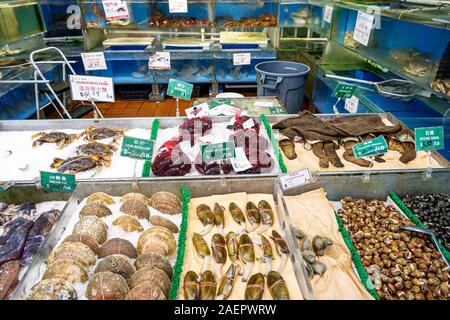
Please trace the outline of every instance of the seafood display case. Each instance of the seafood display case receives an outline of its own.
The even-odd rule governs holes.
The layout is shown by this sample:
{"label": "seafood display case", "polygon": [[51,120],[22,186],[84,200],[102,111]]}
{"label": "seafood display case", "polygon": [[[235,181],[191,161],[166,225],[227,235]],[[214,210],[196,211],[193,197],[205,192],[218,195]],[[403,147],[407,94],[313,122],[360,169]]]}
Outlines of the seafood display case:
{"label": "seafood display case", "polygon": [[209,106],[215,105],[224,104],[237,108],[250,115],[255,116],[265,114],[269,115],[276,114],[284,114],[288,112],[285,109],[281,100],[277,97],[247,97],[245,98],[202,98],[194,99],[193,106],[199,105],[203,103],[208,103]]}
{"label": "seafood display case", "polygon": [[252,28],[277,27],[278,5],[278,0],[260,0],[256,1],[248,0],[216,0],[214,4],[214,10],[215,26],[221,28]]}
{"label": "seafood display case", "polygon": [[201,27],[206,28],[214,26],[213,13],[213,9],[214,1],[206,0],[187,0],[188,12],[184,13],[171,13],[169,9],[169,4],[167,0],[160,1],[150,0],[149,3],[149,12],[150,16],[149,25],[154,28],[196,28]]}

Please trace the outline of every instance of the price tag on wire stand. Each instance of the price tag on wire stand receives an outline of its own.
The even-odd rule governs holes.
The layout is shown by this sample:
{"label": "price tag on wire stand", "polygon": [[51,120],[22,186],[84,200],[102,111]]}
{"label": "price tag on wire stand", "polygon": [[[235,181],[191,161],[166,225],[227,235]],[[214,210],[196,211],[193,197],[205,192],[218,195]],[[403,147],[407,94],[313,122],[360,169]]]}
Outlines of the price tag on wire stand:
{"label": "price tag on wire stand", "polygon": [[193,85],[192,84],[181,81],[174,79],[170,79],[169,82],[167,91],[167,95],[171,96],[177,99],[188,100],[190,100],[192,93],[193,89]]}
{"label": "price tag on wire stand", "polygon": [[365,46],[367,46],[369,41],[374,20],[374,15],[369,14],[359,11],[358,12],[357,19],[355,25],[354,33],[353,35],[353,39],[358,42]]}
{"label": "price tag on wire stand", "polygon": [[92,101],[111,102],[115,102],[114,93],[114,87],[112,78],[80,75],[70,75],[69,77],[70,81],[72,100],[85,101]]}
{"label": "price tag on wire stand", "polygon": [[112,20],[129,19],[129,16],[130,17],[126,0],[102,0],[103,8],[104,8],[105,18],[108,20]]}
{"label": "price tag on wire stand", "polygon": [[346,98],[345,101],[345,109],[350,113],[357,113],[358,108],[359,100],[357,96],[354,95],[350,98]]}
{"label": "price tag on wire stand", "polygon": [[367,140],[355,145],[352,147],[354,154],[357,159],[369,156],[374,156],[380,154],[386,153],[388,150],[388,146],[384,136],[379,136],[379,137],[372,139]]}
{"label": "price tag on wire stand", "polygon": [[188,9],[187,0],[170,0],[168,1],[169,7],[169,12],[172,13],[187,13],[188,11]]}
{"label": "price tag on wire stand", "polygon": [[137,138],[126,136],[124,136],[121,151],[121,156],[127,157],[135,159],[152,160],[154,141],[150,140]]}
{"label": "price tag on wire stand", "polygon": [[86,53],[81,53],[82,60],[83,62],[84,68],[86,71],[105,70],[107,70],[107,67],[104,54],[103,52],[88,52]]}
{"label": "price tag on wire stand", "polygon": [[249,53],[234,53],[233,56],[233,64],[234,66],[245,65],[250,65],[251,63],[251,54]]}
{"label": "price tag on wire stand", "polygon": [[444,149],[444,131],[443,127],[427,127],[423,128],[415,128],[415,142],[417,151],[421,150],[423,151],[440,150]]}
{"label": "price tag on wire stand", "polygon": [[311,178],[311,174],[308,168],[305,168],[300,170],[285,174],[279,176],[279,182],[282,189],[284,191],[291,189],[310,183]]}
{"label": "price tag on wire stand", "polygon": [[47,191],[60,192],[74,192],[76,187],[76,182],[75,175],[49,172],[40,171],[40,175],[41,179],[41,183],[43,190]]}
{"label": "price tag on wire stand", "polygon": [[331,23],[332,19],[333,7],[326,5],[325,7],[324,14],[324,18],[323,18],[325,22],[330,23]]}

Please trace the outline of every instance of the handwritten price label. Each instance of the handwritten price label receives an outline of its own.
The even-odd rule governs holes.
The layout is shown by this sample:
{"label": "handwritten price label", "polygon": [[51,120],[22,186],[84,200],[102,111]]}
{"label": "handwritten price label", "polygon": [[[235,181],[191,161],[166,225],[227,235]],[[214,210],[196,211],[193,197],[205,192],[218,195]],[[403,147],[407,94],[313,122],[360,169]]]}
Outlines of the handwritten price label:
{"label": "handwritten price label", "polygon": [[106,19],[109,20],[129,19],[129,13],[126,0],[102,0],[102,2],[105,14]]}
{"label": "handwritten price label", "polygon": [[242,65],[250,65],[251,63],[251,54],[249,53],[234,53],[233,56],[233,65],[237,66]]}
{"label": "handwritten price label", "polygon": [[188,11],[187,0],[169,0],[169,12],[172,13],[187,13]]}
{"label": "handwritten price label", "polygon": [[103,52],[92,52],[88,53],[81,53],[81,55],[84,67],[86,71],[103,70],[107,70],[107,67],[104,54]]}
{"label": "handwritten price label", "polygon": [[360,11],[358,11],[358,14],[355,26],[353,37],[354,40],[366,46],[368,45],[374,20],[374,16]]}
{"label": "handwritten price label", "polygon": [[279,176],[279,182],[282,189],[284,191],[298,187],[306,184],[310,182],[311,178],[311,174],[308,168],[303,169],[299,170]]}
{"label": "handwritten price label", "polygon": [[115,102],[114,95],[114,89],[113,82],[112,78],[103,77],[99,77],[79,75],[70,75],[70,83],[72,96],[72,100],[85,101],[92,101],[111,102]]}

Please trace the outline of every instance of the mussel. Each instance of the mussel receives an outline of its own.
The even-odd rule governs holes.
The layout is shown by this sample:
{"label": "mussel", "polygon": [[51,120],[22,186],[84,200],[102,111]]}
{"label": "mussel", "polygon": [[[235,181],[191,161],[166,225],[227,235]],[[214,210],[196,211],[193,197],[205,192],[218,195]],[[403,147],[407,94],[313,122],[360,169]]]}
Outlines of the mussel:
{"label": "mussel", "polygon": [[313,239],[312,243],[312,247],[314,251],[317,256],[321,256],[324,255],[324,252],[327,247],[333,244],[333,241],[329,238],[324,236],[316,235]]}
{"label": "mussel", "polygon": [[204,204],[200,204],[197,208],[196,210],[197,216],[200,221],[204,227],[199,233],[200,235],[204,235],[208,234],[214,225],[215,221],[215,217],[214,214],[209,206]]}
{"label": "mussel", "polygon": [[253,243],[250,237],[246,234],[242,234],[239,238],[239,250],[240,256],[245,266],[243,273],[242,280],[244,282],[246,282],[251,274],[254,265],[255,259],[255,253]]}
{"label": "mussel", "polygon": [[211,253],[209,248],[206,242],[203,237],[199,234],[198,233],[194,233],[192,237],[193,244],[196,252],[199,257],[203,259],[203,265],[200,273],[204,273],[207,269],[208,271],[210,263],[211,259]]}
{"label": "mussel", "polygon": [[273,211],[270,205],[267,201],[263,200],[261,200],[258,204],[258,209],[260,214],[261,220],[262,225],[258,232],[260,235],[262,234],[272,226],[274,221],[274,216]]}

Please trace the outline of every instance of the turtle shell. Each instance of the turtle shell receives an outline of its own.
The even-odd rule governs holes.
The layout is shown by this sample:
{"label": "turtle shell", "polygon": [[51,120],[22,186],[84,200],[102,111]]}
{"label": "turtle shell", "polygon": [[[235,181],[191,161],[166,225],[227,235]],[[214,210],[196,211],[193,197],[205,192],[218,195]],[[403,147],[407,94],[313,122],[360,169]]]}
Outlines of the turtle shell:
{"label": "turtle shell", "polygon": [[117,254],[122,254],[130,258],[134,258],[138,257],[136,249],[132,243],[127,240],[119,238],[112,238],[106,242],[100,247],[99,256],[101,258],[112,255]]}
{"label": "turtle shell", "polygon": [[112,214],[111,210],[106,206],[104,204],[95,202],[95,203],[88,204],[84,206],[81,210],[79,214],[80,218],[87,216],[96,216],[100,218],[108,216]]}
{"label": "turtle shell", "polygon": [[178,197],[171,193],[162,191],[163,192],[158,192],[153,195],[150,200],[151,202],[151,206],[162,213],[173,215],[176,214],[180,214],[182,210],[182,204]]}
{"label": "turtle shell", "polygon": [[167,258],[159,254],[155,253],[148,253],[146,254],[140,255],[135,261],[135,266],[137,270],[147,267],[153,266],[158,268],[164,271],[170,279],[172,279],[173,273],[173,269],[171,264]]}
{"label": "turtle shell", "polygon": [[86,295],[89,300],[124,300],[129,291],[129,288],[125,279],[121,276],[112,272],[104,271],[95,274],[90,280],[87,286]]}
{"label": "turtle shell", "polygon": [[165,272],[158,268],[154,267],[145,267],[140,269],[130,278],[129,283],[131,289],[141,284],[146,283],[150,283],[155,286],[160,287],[166,297],[169,295],[170,289],[170,284],[171,286],[170,280]]}
{"label": "turtle shell", "polygon": [[140,284],[130,290],[125,299],[126,300],[165,300],[167,299],[163,292],[161,288],[157,286],[150,282],[146,282],[141,284]]}
{"label": "turtle shell", "polygon": [[175,252],[176,248],[176,241],[171,231],[166,228],[160,226],[156,226],[148,229],[142,233],[138,240],[137,248],[139,255],[152,252],[160,254],[164,256],[171,256]]}
{"label": "turtle shell", "polygon": [[48,279],[44,279],[32,287],[30,295],[28,296],[28,300],[77,300],[77,293],[72,284],[64,279],[60,278],[52,278]]}
{"label": "turtle shell", "polygon": [[48,264],[51,265],[54,261],[64,259],[75,260],[81,263],[85,266],[94,265],[96,261],[95,256],[91,249],[87,246],[79,242],[63,242],[62,244],[53,250],[48,259]]}
{"label": "turtle shell", "polygon": [[94,273],[104,272],[105,271],[109,271],[120,275],[128,280],[136,271],[136,269],[133,264],[131,260],[127,256],[120,254],[114,254],[116,255],[111,255],[104,258],[100,260],[96,268],[95,269]]}
{"label": "turtle shell", "polygon": [[144,230],[144,229],[138,220],[138,219],[132,216],[128,215],[121,215],[121,216],[115,219],[112,223],[112,224],[117,226],[123,230],[127,232],[131,232],[138,231],[140,232]]}
{"label": "turtle shell", "polygon": [[115,202],[112,197],[107,194],[103,192],[98,192],[91,194],[87,199],[85,204],[100,203],[104,205],[110,205],[115,204]]}
{"label": "turtle shell", "polygon": [[126,214],[137,217],[139,219],[146,219],[148,220],[150,216],[150,212],[146,204],[143,204],[142,202],[135,200],[128,200],[124,202],[120,208],[120,211]]}
{"label": "turtle shell", "polygon": [[120,202],[124,203],[125,202],[130,200],[137,201],[138,201],[145,205],[150,205],[151,203],[148,197],[141,193],[130,193],[126,194],[120,198]]}
{"label": "turtle shell", "polygon": [[63,242],[78,242],[83,244],[87,246],[91,249],[93,253],[97,255],[99,251],[99,245],[96,241],[95,239],[88,235],[78,234],[73,234],[66,237]]}
{"label": "turtle shell", "polygon": [[178,233],[179,231],[179,229],[177,225],[172,222],[168,219],[158,215],[154,215],[149,218],[150,223],[155,226],[160,226],[164,227],[168,229],[173,233]]}
{"label": "turtle shell", "polygon": [[95,216],[87,216],[80,219],[75,225],[72,234],[80,234],[87,235],[93,238],[97,243],[102,244],[106,241],[107,237],[107,225],[99,218]]}
{"label": "turtle shell", "polygon": [[86,266],[79,262],[75,260],[67,259],[59,259],[48,265],[46,270],[43,276],[42,280],[53,278],[61,278],[66,280],[72,283],[81,283],[87,281],[88,277],[88,272]]}

